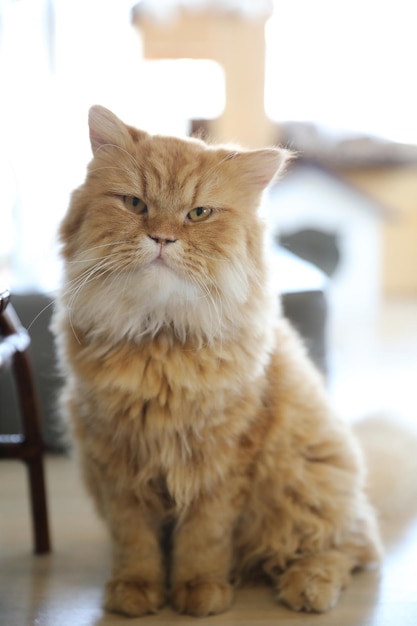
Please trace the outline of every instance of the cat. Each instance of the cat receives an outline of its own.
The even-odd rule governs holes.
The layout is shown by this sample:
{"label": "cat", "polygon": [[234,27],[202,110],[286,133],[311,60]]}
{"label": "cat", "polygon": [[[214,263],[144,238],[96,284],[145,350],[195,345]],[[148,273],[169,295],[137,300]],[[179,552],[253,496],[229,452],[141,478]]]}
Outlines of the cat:
{"label": "cat", "polygon": [[280,313],[276,295],[269,292],[263,223],[257,212],[265,189],[282,171],[291,155],[281,148],[247,150],[234,146],[210,145],[199,139],[152,135],[127,125],[103,106],[93,106],[88,116],[93,157],[84,183],[74,193],[60,228],[64,274],[53,323],[58,354],[65,382],[61,399],[62,410],[71,422],[85,482],[110,533],[113,548],[111,576],[104,593],[104,608],[133,617],[157,612],[168,601],[177,612],[200,616],[221,613],[231,606],[236,585],[259,575],[269,581],[278,601],[297,611],[325,612],[335,605],[353,570],[379,563],[382,552],[377,520],[365,494],[365,470],[360,448],[349,426],[332,414],[322,378],[310,361],[298,335]]}

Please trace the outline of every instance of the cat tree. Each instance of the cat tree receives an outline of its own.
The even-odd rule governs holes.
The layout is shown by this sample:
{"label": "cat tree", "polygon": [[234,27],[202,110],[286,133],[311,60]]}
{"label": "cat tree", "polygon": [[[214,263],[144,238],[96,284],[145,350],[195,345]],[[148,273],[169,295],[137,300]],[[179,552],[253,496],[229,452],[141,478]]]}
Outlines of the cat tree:
{"label": "cat tree", "polygon": [[266,116],[264,106],[265,58],[265,41],[264,32],[265,24],[272,12],[272,3],[268,0],[249,3],[241,0],[219,2],[206,0],[201,2],[171,2],[160,0],[156,2],[140,2],[132,11],[132,22],[139,30],[143,43],[143,55],[148,60],[189,58],[214,60],[220,64],[225,73],[225,108],[221,116],[210,123],[210,135],[217,141],[235,141],[250,147],[258,147],[275,143],[273,123]]}

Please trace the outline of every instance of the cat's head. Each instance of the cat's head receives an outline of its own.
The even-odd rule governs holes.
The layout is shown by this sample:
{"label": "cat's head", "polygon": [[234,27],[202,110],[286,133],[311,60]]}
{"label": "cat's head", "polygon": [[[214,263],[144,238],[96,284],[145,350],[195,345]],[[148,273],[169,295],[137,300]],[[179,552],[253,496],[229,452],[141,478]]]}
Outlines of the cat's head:
{"label": "cat's head", "polygon": [[74,192],[69,210],[61,226],[60,233],[66,265],[67,288],[67,305],[71,307],[74,322],[88,332],[98,332],[111,302],[117,311],[121,335],[155,334],[163,327],[172,327],[182,339],[189,331],[213,336],[226,319],[230,322],[236,308],[245,306],[263,279],[262,225],[256,213],[263,191],[281,169],[288,156],[287,151],[278,149],[243,150],[226,146],[211,146],[200,140],[150,135],[125,124],[104,107],[96,106],[90,110],[89,121],[93,155],[84,184]]}

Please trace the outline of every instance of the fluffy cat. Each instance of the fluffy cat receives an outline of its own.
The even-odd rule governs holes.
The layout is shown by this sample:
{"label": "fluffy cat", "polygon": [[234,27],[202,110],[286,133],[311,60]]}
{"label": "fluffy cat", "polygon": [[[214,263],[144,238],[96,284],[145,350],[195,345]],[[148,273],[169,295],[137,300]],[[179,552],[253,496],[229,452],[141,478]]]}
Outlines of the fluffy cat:
{"label": "fluffy cat", "polygon": [[321,378],[307,357],[299,338],[279,312],[275,297],[268,292],[262,223],[257,213],[263,191],[282,167],[289,154],[279,149],[248,150],[207,144],[200,140],[155,136],[128,126],[102,106],[90,109],[90,137],[94,155],[84,184],[76,190],[60,229],[65,274],[55,316],[54,330],[65,383],[61,403],[72,424],[87,485],[110,531],[113,547],[112,574],[105,591],[105,608],[134,617],[155,612],[168,601],[176,611],[199,616],[220,613],[232,605],[234,585],[254,575],[268,577],[278,600],[295,610],[322,612],[334,607],[353,570],[379,561],[381,550],[376,520],[364,492],[364,467],[357,443],[348,426],[331,414]]}

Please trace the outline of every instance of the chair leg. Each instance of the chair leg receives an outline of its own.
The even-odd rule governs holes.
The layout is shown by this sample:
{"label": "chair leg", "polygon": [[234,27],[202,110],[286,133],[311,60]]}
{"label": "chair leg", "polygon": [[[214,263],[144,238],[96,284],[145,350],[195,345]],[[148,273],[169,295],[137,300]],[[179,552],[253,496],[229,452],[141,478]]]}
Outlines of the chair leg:
{"label": "chair leg", "polygon": [[41,431],[41,421],[38,398],[34,383],[32,370],[27,351],[15,354],[13,364],[22,418],[24,435],[24,453],[23,457],[28,469],[29,487],[34,538],[34,553],[39,554],[50,552],[50,538],[47,507],[46,491],[43,458],[44,448]]}
{"label": "chair leg", "polygon": [[51,547],[49,530],[45,483],[43,460],[41,456],[37,456],[26,461],[28,473],[30,499],[31,507],[34,544],[34,552],[37,554],[44,554],[50,552]]}

